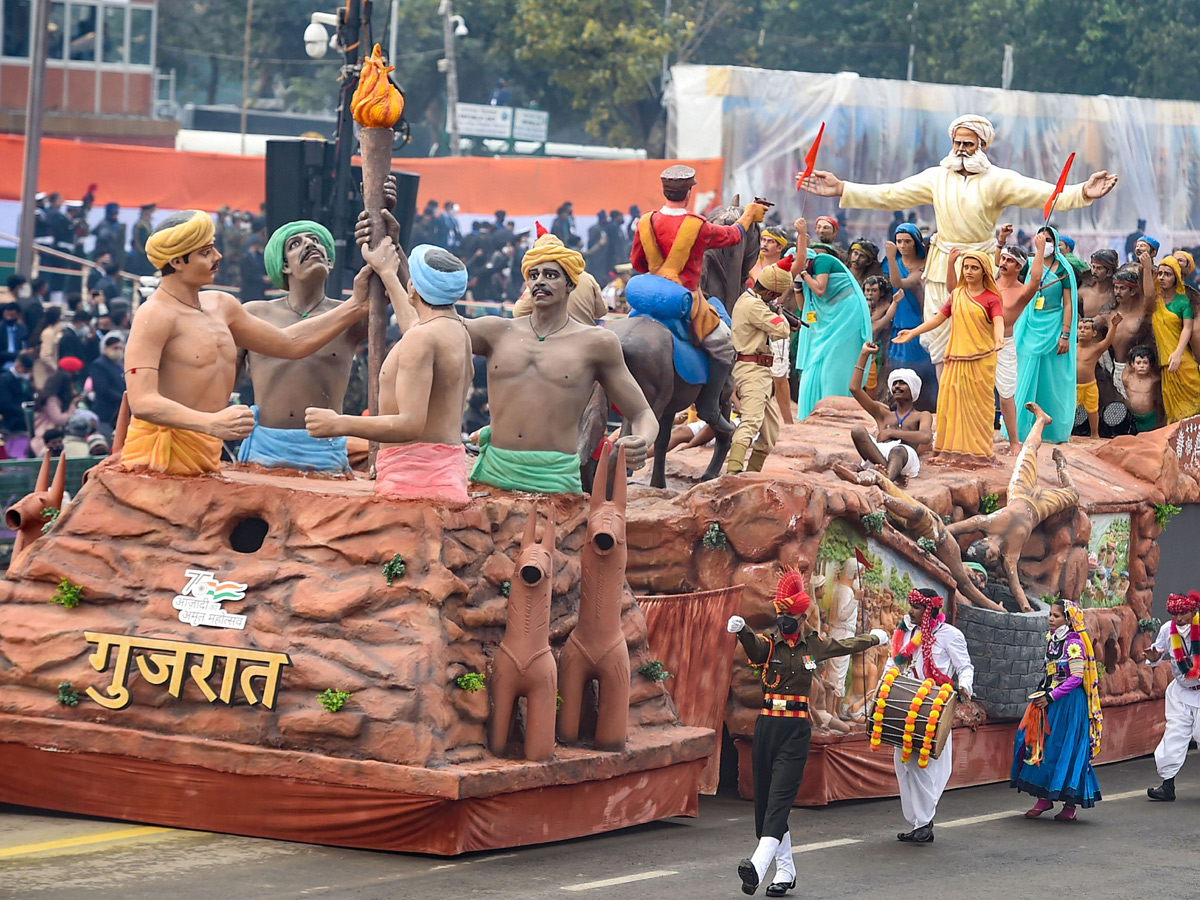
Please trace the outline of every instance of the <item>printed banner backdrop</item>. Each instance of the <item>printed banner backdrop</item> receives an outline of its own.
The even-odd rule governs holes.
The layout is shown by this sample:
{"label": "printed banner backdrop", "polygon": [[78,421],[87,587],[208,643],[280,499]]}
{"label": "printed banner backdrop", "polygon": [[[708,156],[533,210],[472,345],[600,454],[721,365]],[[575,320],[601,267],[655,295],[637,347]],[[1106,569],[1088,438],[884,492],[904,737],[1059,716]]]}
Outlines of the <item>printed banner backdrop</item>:
{"label": "printed banner backdrop", "polygon": [[[1125,237],[1141,217],[1167,247],[1200,242],[1200,104],[1191,102],[1043,93],[863,78],[854,73],[820,74],[726,66],[673,66],[667,153],[687,157],[724,156],[726,195],[762,196],[777,202],[787,223],[799,215],[801,198],[793,182],[823,121],[826,127],[816,167],[857,183],[891,183],[934,165],[950,150],[947,127],[957,115],[972,113],[988,116],[996,127],[996,140],[987,152],[994,164],[1054,183],[1070,152],[1078,154],[1068,183],[1083,182],[1090,173],[1106,168],[1122,178],[1114,192],[1085,210],[1054,215],[1063,230],[1078,239],[1080,252],[1110,245],[1123,254]],[[846,210],[851,232],[879,235],[892,218],[889,212]],[[805,218],[837,213],[837,199],[807,198]],[[1040,210],[1011,210],[1003,219],[1025,229],[1040,224]],[[932,207],[918,208],[921,224],[933,228]]]}
{"label": "printed banner backdrop", "polygon": [[[810,594],[820,608],[823,627],[839,628],[858,634],[877,627],[892,633],[908,610],[907,596],[915,586],[930,586],[929,576],[899,554],[876,540],[871,540],[847,520],[837,519],[831,521],[819,544],[813,575],[825,578],[823,585],[816,579],[810,580]],[[851,712],[859,712],[865,687],[867,694],[873,691],[882,673],[881,666],[887,654],[881,650],[872,650],[851,658],[846,674],[846,696],[851,699]],[[842,584],[837,580],[847,572],[847,564],[856,561],[856,549],[872,568],[861,572],[853,584]],[[822,664],[826,680],[832,674],[833,666]]]}
{"label": "printed banner backdrop", "polygon": [[1091,532],[1088,545],[1088,580],[1080,594],[1080,605],[1085,608],[1118,606],[1125,603],[1130,581],[1128,569],[1129,563],[1131,518],[1128,513],[1113,514],[1095,513],[1090,515],[1091,523]]}

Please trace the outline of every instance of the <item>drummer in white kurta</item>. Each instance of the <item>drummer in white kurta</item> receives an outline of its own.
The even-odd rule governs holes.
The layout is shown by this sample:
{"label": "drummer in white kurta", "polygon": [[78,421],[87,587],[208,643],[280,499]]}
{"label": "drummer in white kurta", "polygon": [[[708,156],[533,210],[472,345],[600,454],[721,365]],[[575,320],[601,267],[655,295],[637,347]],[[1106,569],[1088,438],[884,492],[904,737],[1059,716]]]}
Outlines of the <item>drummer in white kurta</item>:
{"label": "drummer in white kurta", "polygon": [[[902,672],[923,680],[930,677],[938,678],[933,669],[955,682],[961,699],[966,700],[972,695],[974,671],[963,632],[946,622],[942,613],[943,598],[930,588],[911,591],[909,598],[910,609],[897,628],[892,642],[891,655]],[[951,774],[953,738],[951,734],[938,758],[929,760],[926,768],[920,769],[916,753],[905,763],[901,763],[901,749],[894,750],[894,765],[899,787],[903,815],[913,827],[911,831],[896,835],[901,842],[928,843],[933,841],[933,825],[938,803]],[[921,641],[914,647],[912,641],[919,632]]]}
{"label": "drummer in white kurta", "polygon": [[[949,251],[981,250],[991,254],[994,249],[997,222],[1005,207],[1042,208],[1056,185],[992,165],[984,150],[994,142],[995,130],[988,118],[968,114],[954,120],[949,128],[953,151],[937,165],[894,184],[867,185],[841,181],[830,172],[816,171],[800,187],[819,196],[839,196],[841,208],[901,210],[925,204],[933,204],[936,218],[936,241],[930,248],[925,267],[924,316],[931,320],[947,301],[946,274]],[[1056,209],[1063,211],[1079,209],[1108,193],[1117,184],[1117,176],[1101,171],[1090,176],[1086,183],[1067,186],[1057,200]],[[920,337],[940,375],[945,349],[949,339],[949,322]]]}

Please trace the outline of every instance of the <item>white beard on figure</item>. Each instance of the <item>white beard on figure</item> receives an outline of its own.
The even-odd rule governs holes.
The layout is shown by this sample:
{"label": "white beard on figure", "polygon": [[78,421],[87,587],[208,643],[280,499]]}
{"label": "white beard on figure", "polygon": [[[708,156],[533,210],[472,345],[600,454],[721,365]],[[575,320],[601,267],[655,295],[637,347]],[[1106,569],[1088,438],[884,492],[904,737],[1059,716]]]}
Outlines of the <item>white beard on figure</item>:
{"label": "white beard on figure", "polygon": [[949,170],[956,172],[964,171],[970,174],[979,174],[989,169],[991,164],[984,150],[980,149],[969,156],[961,156],[952,152],[941,160],[940,165]]}

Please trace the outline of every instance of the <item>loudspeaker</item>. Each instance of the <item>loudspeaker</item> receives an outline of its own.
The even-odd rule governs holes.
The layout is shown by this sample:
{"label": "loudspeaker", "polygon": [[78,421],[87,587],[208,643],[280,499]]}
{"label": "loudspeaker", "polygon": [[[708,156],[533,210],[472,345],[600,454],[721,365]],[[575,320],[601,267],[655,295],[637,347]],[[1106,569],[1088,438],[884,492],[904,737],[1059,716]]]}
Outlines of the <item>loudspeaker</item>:
{"label": "loudspeaker", "polygon": [[[317,221],[329,228],[340,249],[330,281],[330,290],[336,292],[339,279],[345,288],[349,288],[353,276],[364,264],[353,238],[356,221],[363,207],[361,192],[361,166],[352,166],[347,193],[346,222],[333,222],[334,180],[334,143],[329,141],[303,140],[267,141],[266,168],[266,213],[269,233],[290,222],[302,219]],[[393,213],[400,227],[400,247],[406,250],[410,244],[419,187],[419,174],[395,171],[397,202]]]}
{"label": "loudspeaker", "polygon": [[335,231],[332,227],[327,213],[333,180],[328,176],[333,167],[333,143],[328,141],[305,140],[267,141],[266,166],[266,211],[269,233],[293,220],[308,219],[318,221]]}
{"label": "loudspeaker", "polygon": [[393,213],[399,223],[401,246],[410,250],[412,229],[415,217],[420,177],[416,173],[395,171],[391,174],[396,176],[397,198],[396,208]]}

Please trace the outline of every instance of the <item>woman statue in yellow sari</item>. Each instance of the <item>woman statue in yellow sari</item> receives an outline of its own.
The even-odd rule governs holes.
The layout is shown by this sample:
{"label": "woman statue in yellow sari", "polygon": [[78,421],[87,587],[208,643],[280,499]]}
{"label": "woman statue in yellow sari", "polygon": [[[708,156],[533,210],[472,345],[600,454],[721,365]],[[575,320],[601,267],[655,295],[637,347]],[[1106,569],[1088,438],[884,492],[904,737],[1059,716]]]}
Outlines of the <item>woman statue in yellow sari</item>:
{"label": "woman statue in yellow sari", "polygon": [[905,343],[950,321],[950,335],[939,385],[934,446],[935,453],[984,460],[993,458],[995,408],[993,395],[997,352],[1004,344],[1004,326],[1001,297],[993,275],[993,261],[987,253],[969,250],[960,255],[955,249],[950,255],[947,284],[951,297],[935,316],[914,329],[905,329],[893,338],[893,343]]}
{"label": "woman statue in yellow sari", "polygon": [[1161,390],[1168,423],[1173,423],[1200,413],[1200,369],[1189,347],[1194,325],[1192,309],[1185,292],[1184,281],[1178,260],[1169,254],[1156,266],[1151,246],[1144,240],[1137,244],[1138,259],[1142,266],[1143,290],[1146,313],[1150,318],[1161,367]]}

